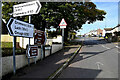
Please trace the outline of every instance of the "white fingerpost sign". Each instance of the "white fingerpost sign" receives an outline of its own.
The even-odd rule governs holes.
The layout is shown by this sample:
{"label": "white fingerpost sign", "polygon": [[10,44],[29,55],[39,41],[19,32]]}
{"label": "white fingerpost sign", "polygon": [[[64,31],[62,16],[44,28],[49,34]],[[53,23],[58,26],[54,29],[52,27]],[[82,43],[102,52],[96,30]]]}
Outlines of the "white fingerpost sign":
{"label": "white fingerpost sign", "polygon": [[59,23],[60,28],[66,28],[67,24],[64,19],[65,18],[63,18],[60,23],[60,25]]}
{"label": "white fingerpost sign", "polygon": [[31,37],[32,39],[34,31],[34,26],[35,25],[31,24],[21,21],[11,18],[10,19],[7,24],[7,27],[10,35],[13,36],[25,37],[29,37],[30,38]]}
{"label": "white fingerpost sign", "polygon": [[15,5],[13,7],[13,17],[22,16],[36,14],[38,14],[41,8],[41,4],[40,4],[39,0],[34,0],[36,1],[33,1],[21,4]]}

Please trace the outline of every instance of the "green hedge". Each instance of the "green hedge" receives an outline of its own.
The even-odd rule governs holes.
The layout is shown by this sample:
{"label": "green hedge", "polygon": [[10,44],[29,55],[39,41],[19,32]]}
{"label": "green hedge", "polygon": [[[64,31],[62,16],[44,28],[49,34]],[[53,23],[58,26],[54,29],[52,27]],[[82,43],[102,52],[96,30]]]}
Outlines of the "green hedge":
{"label": "green hedge", "polygon": [[[13,54],[13,48],[2,48],[2,57],[8,56],[12,56]],[[26,50],[24,49],[16,49],[15,53],[16,51],[15,55],[17,55],[26,54]]]}

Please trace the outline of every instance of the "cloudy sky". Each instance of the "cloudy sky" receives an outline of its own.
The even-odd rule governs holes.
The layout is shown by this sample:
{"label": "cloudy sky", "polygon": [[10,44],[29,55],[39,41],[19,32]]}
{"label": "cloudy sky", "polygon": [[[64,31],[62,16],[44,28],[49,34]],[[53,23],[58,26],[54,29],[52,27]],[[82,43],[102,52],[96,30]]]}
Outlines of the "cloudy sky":
{"label": "cloudy sky", "polygon": [[111,28],[112,26],[112,28],[118,25],[118,2],[117,1],[115,2],[101,2],[97,1],[99,2],[93,2],[96,4],[97,8],[105,11],[106,12],[108,13],[104,16],[107,17],[102,21],[97,21],[92,24],[85,24],[81,27],[84,28],[77,34],[83,34],[89,32],[90,30],[94,30],[99,29],[97,28],[104,29],[106,27],[107,28]]}

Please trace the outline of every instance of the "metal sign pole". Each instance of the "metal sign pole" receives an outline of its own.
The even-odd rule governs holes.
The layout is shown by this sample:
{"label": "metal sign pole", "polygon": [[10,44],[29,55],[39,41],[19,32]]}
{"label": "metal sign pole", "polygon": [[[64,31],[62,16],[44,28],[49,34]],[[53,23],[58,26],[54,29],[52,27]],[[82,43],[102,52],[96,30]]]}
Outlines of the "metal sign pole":
{"label": "metal sign pole", "polygon": [[[30,67],[30,58],[28,58],[28,64]],[[31,23],[31,16],[29,16],[29,23]],[[30,37],[29,40],[28,49],[30,46]]]}
{"label": "metal sign pole", "polygon": [[41,61],[43,58],[43,45],[41,45]]}
{"label": "metal sign pole", "polygon": [[64,48],[64,27],[62,30],[62,45]]}
{"label": "metal sign pole", "polygon": [[[31,16],[29,16],[29,23],[31,23]],[[36,57],[34,57],[35,65],[36,63]],[[28,62],[30,65],[30,59],[28,57]],[[29,47],[30,45],[30,37],[29,39]]]}
{"label": "metal sign pole", "polygon": [[17,37],[13,36],[13,71],[15,76],[16,72],[16,64],[15,55],[16,43],[16,38]]}

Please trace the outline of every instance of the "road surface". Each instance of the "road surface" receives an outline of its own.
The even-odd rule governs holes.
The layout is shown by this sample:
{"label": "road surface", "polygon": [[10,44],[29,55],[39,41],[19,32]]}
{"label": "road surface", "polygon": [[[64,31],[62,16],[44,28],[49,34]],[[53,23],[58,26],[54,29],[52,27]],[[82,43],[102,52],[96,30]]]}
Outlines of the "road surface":
{"label": "road surface", "polygon": [[107,43],[103,40],[99,40],[98,38],[81,38],[76,40],[82,40],[84,41],[84,45],[79,53],[73,60],[69,66],[64,70],[63,71],[59,76],[58,78],[118,78],[118,57],[119,51],[118,53],[119,49],[118,51],[119,48],[118,43]]}

